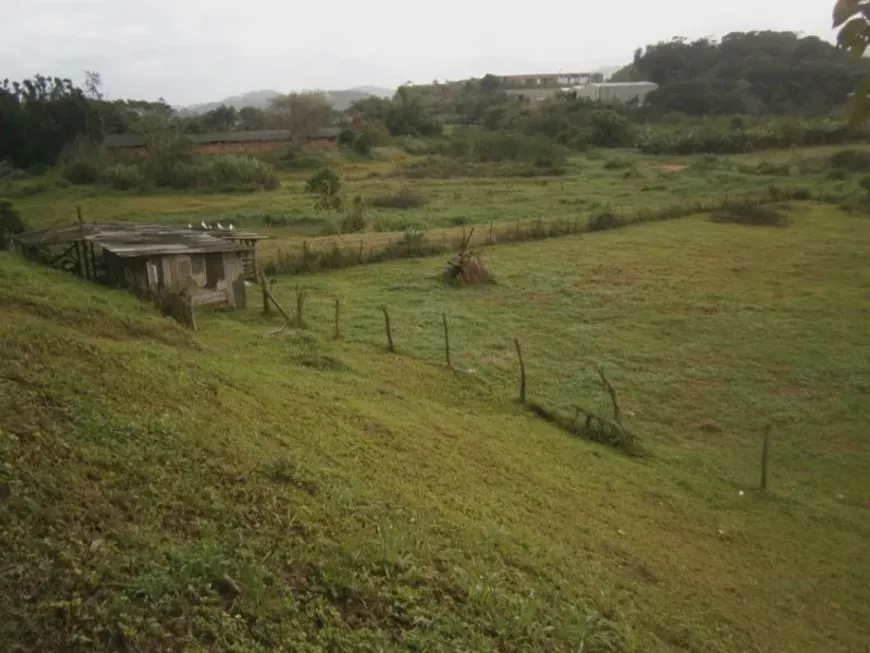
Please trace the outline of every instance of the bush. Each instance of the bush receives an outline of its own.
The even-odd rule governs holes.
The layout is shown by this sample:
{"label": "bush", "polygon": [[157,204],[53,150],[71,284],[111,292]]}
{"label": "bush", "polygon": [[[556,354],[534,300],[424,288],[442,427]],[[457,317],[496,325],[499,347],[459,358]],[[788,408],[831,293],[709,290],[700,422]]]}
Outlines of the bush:
{"label": "bush", "polygon": [[590,218],[587,224],[587,230],[591,232],[610,230],[625,226],[625,221],[610,211],[604,211]]}
{"label": "bush", "polygon": [[144,175],[138,167],[132,165],[116,164],[103,170],[101,174],[101,182],[116,190],[124,191],[142,187],[145,183],[145,179]]}
{"label": "bush", "polygon": [[222,189],[253,186],[263,188],[278,188],[277,180],[270,166],[261,160],[252,157],[232,155],[211,158],[203,167],[205,175],[213,184]]}
{"label": "bush", "polygon": [[317,196],[315,203],[315,209],[319,211],[324,210],[328,212],[332,210],[340,210],[343,204],[341,192],[342,188],[341,180],[337,173],[331,168],[325,167],[320,170],[311,177],[307,182],[305,188],[306,192]]}
{"label": "bush", "polygon": [[242,156],[229,155],[212,158],[198,165],[179,161],[166,174],[167,184],[176,189],[195,189],[227,191],[264,189],[273,190],[279,187],[280,183],[269,165],[258,159]]}
{"label": "bush", "polygon": [[858,151],[857,150],[845,149],[834,153],[830,158],[829,162],[832,168],[845,171],[862,172],[870,171],[870,152]]}
{"label": "bush", "polygon": [[19,214],[11,202],[0,199],[0,249],[7,249],[14,235],[27,231],[27,227]]}
{"label": "bush", "polygon": [[607,160],[603,166],[604,169],[610,170],[614,170],[630,168],[633,164],[629,161],[625,159],[621,158],[614,157]]}
{"label": "bush", "polygon": [[419,208],[425,205],[427,201],[425,197],[408,187],[402,187],[398,192],[391,194],[383,195],[372,198],[370,202],[372,205],[380,208],[403,209]]}
{"label": "bush", "polygon": [[296,148],[288,148],[275,158],[271,159],[278,169],[286,170],[307,169],[316,169],[325,165],[325,157],[323,153],[317,152],[310,152]]}
{"label": "bush", "polygon": [[728,223],[749,226],[787,226],[787,218],[778,208],[768,205],[755,204],[750,202],[729,202],[711,214],[711,221],[718,223]]}
{"label": "bush", "polygon": [[353,199],[345,217],[341,225],[341,233],[356,233],[365,230],[365,217],[364,219],[365,209],[362,195],[356,194]]}
{"label": "bush", "polygon": [[9,182],[25,180],[31,178],[31,174],[26,171],[21,169],[16,169],[14,168],[6,174],[2,179]]}
{"label": "bush", "polygon": [[522,162],[532,165],[537,168],[546,169],[560,168],[564,165],[567,157],[567,149],[542,137],[529,136],[518,132],[505,131],[501,132],[473,132],[466,130],[460,130],[455,133],[443,149],[443,153],[456,158],[485,163]]}
{"label": "bush", "polygon": [[357,135],[352,144],[352,148],[356,153],[366,157],[370,156],[373,148],[376,142],[376,138],[374,134],[366,130],[364,130]]}
{"label": "bush", "polygon": [[96,164],[87,160],[78,160],[72,162],[64,167],[62,174],[63,178],[75,185],[86,185],[96,183],[100,177],[100,171]]}
{"label": "bush", "polygon": [[349,129],[342,129],[339,134],[338,139],[338,144],[341,146],[351,146],[356,138],[356,133]]}
{"label": "bush", "polygon": [[601,147],[626,147],[634,144],[634,131],[632,126],[624,116],[611,110],[594,110],[590,115],[590,140],[593,145]]}

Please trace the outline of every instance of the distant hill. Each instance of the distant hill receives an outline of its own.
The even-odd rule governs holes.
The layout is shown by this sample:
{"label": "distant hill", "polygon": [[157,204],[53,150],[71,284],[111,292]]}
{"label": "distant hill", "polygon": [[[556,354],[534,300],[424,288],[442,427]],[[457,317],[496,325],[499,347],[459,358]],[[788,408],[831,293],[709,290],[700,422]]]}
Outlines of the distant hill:
{"label": "distant hill", "polygon": [[[228,97],[220,101],[205,103],[184,107],[180,112],[194,115],[208,112],[222,105],[240,109],[245,107],[264,108],[268,106],[271,100],[283,93],[270,89],[264,89],[249,92],[234,96]],[[394,90],[382,87],[370,86],[362,86],[344,90],[335,90],[325,91],[334,109],[340,111],[349,107],[352,102],[372,96],[385,97],[392,97]]]}

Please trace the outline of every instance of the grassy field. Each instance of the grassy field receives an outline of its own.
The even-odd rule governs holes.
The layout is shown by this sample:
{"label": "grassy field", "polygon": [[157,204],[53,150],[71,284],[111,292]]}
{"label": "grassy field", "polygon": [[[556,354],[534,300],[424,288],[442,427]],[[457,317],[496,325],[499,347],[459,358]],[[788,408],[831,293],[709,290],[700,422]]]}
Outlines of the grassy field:
{"label": "grassy field", "polygon": [[[827,178],[827,159],[843,147],[799,149],[722,157],[647,157],[630,151],[602,150],[572,157],[565,176],[546,178],[510,178],[404,179],[393,174],[395,166],[421,159],[400,153],[384,154],[374,161],[347,160],[335,155],[333,163],[342,172],[349,197],[359,192],[367,202],[410,186],[426,203],[413,209],[380,209],[370,205],[366,215],[370,228],[364,238],[382,238],[372,231],[391,232],[412,228],[427,229],[533,220],[539,217],[556,220],[588,216],[605,208],[624,213],[688,202],[764,191],[773,185],[786,189],[803,188],[845,194],[860,192],[856,179],[834,180]],[[341,216],[314,212],[312,197],[303,191],[311,170],[281,172],[282,188],[273,192],[231,194],[227,193],[162,192],[146,194],[112,191],[102,187],[71,187],[56,176],[1,184],[0,193],[13,201],[32,228],[65,224],[75,219],[75,206],[81,206],[86,221],[114,221],[161,222],[182,225],[204,219],[220,219],[273,236],[272,249],[299,244],[299,240],[338,234]],[[855,145],[847,149],[868,150],[867,146]]]}
{"label": "grassy field", "polygon": [[[342,650],[679,652],[855,652],[870,648],[870,563],[867,552],[870,479],[868,317],[870,220],[810,203],[791,206],[789,227],[765,228],[713,224],[704,216],[605,233],[491,248],[485,254],[497,284],[450,290],[440,283],[443,261],[427,258],[276,282],[274,292],[291,309],[297,284],[307,291],[307,330],[281,329],[279,318],[262,318],[253,292],[248,312],[203,312],[194,336],[129,297],[0,255],[0,597],[0,640],[21,651],[166,650]],[[589,365],[600,361],[619,390],[629,423],[650,455],[637,459],[566,435],[517,406],[513,336],[524,342],[531,396],[561,409],[580,399],[605,411],[608,403]],[[761,431],[772,422],[771,493],[756,493]],[[441,311],[450,318],[455,373],[443,366]],[[384,352],[381,304],[390,308],[398,354]],[[342,297],[342,341],[331,340],[333,298]],[[531,194],[537,181],[516,182]]]}

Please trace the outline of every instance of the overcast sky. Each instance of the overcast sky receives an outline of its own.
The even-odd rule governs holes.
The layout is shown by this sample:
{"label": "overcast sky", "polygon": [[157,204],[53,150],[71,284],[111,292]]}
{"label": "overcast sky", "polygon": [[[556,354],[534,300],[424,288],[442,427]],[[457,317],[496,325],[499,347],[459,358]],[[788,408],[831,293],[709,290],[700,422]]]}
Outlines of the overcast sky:
{"label": "overcast sky", "polygon": [[174,106],[211,101],[252,90],[338,89],[361,85],[396,86],[408,80],[419,82],[479,76],[489,71],[498,74],[582,70],[629,62],[635,48],[673,37],[721,36],[729,32],[770,29],[796,31],[831,39],[830,20],[832,0],[700,2],[696,0],[623,0],[619,2],[590,2],[549,0],[512,4],[487,0],[439,0],[433,3],[390,0],[308,2],[285,0],[0,0],[0,14],[3,18],[0,45],[0,78],[22,79],[38,72],[81,80],[85,69],[101,72],[107,97],[154,99],[162,96]]}

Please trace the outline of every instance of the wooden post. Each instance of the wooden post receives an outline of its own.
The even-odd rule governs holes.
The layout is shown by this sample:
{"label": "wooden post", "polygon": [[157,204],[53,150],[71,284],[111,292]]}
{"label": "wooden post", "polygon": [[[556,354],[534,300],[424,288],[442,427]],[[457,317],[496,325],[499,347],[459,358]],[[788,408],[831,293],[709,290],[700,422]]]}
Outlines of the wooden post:
{"label": "wooden post", "polygon": [[79,225],[83,225],[83,220],[81,207],[80,206],[76,206],[77,217]]}
{"label": "wooden post", "polygon": [[446,363],[447,367],[452,369],[450,351],[449,331],[448,327],[448,323],[446,315],[446,311],[442,313],[443,324],[445,343],[445,353]]}
{"label": "wooden post", "polygon": [[265,275],[261,273],[259,276],[262,291],[263,307],[263,316],[269,316],[271,311],[269,292]]}
{"label": "wooden post", "polygon": [[521,347],[518,339],[514,339],[516,349],[520,368],[519,402],[525,403],[526,399],[526,373],[521,351]]}
{"label": "wooden post", "polygon": [[770,440],[770,436],[772,427],[769,423],[765,428],[764,432],[761,459],[761,471],[760,488],[762,491],[766,491],[768,487],[768,464]]}
{"label": "wooden post", "polygon": [[296,328],[301,329],[305,329],[304,310],[304,304],[306,293],[297,286],[296,291],[297,306],[296,309]]}
{"label": "wooden post", "polygon": [[391,331],[391,325],[390,318],[388,312],[387,307],[383,306],[381,309],[384,315],[385,319],[385,327],[387,339],[388,347],[388,351],[393,352],[395,351],[394,344]]}
{"label": "wooden post", "polygon": [[335,322],[334,339],[341,339],[340,326],[340,299],[336,297],[335,302]]}
{"label": "wooden post", "polygon": [[93,242],[88,241],[88,247],[90,254],[90,260],[92,272],[92,276],[93,280],[97,281],[97,266],[94,247]]}
{"label": "wooden post", "polygon": [[86,268],[84,262],[84,254],[82,250],[84,249],[83,241],[75,241],[75,248],[78,271],[79,276],[83,278],[87,278]]}
{"label": "wooden post", "polygon": [[195,310],[192,299],[191,297],[188,297],[184,303],[186,312],[186,320],[189,326],[194,332],[197,331],[197,326],[196,321]]}
{"label": "wooden post", "polygon": [[606,377],[603,370],[600,366],[596,366],[599,375],[605,387],[611,398],[614,414],[614,421],[621,426],[622,424],[622,414],[618,399],[617,393],[615,389]]}

